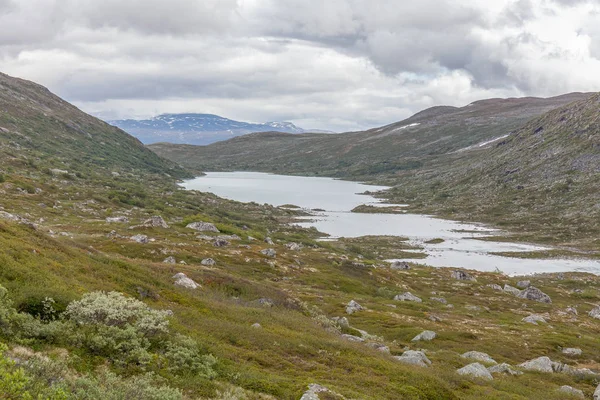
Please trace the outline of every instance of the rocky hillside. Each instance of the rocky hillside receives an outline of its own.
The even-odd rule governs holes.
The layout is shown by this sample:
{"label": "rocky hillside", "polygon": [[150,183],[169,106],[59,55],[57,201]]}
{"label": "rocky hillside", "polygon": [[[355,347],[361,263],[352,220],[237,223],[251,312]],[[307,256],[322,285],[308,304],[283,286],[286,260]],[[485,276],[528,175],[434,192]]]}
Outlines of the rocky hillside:
{"label": "rocky hillside", "polygon": [[414,170],[426,165],[436,157],[501,137],[517,129],[532,118],[573,101],[588,98],[587,94],[573,93],[568,95],[545,99],[536,98],[492,99],[475,102],[465,107],[435,107],[419,113],[403,121],[383,127],[367,131],[337,135],[310,134],[294,135],[269,132],[253,134],[206,146],[189,146],[160,143],[150,146],[153,151],[182,165],[199,170],[215,171],[220,170],[250,170],[282,173],[332,176],[373,180],[407,170]]}
{"label": "rocky hillside", "polygon": [[35,83],[11,77],[0,73],[0,156],[4,168],[25,163],[36,165],[41,169],[53,169],[82,174],[107,172],[166,173],[176,176],[187,176],[186,172],[171,162],[160,158],[143,146],[141,142],[121,130],[82,112],[77,108],[54,95],[45,88]]}
{"label": "rocky hillside", "polygon": [[[195,114],[163,114],[147,120],[135,120],[131,119],[108,121],[117,126],[146,143],[164,142],[186,144],[203,145],[230,139],[234,137],[256,132],[273,131],[289,133],[303,133],[308,131],[289,122],[270,122],[257,124],[237,121],[211,114]],[[319,130],[311,130],[312,133]]]}

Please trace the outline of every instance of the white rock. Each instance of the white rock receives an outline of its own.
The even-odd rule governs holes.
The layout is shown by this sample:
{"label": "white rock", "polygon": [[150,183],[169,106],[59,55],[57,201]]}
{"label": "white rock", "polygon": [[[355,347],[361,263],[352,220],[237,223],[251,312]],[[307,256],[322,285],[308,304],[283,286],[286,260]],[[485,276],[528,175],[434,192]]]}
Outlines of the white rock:
{"label": "white rock", "polygon": [[409,292],[405,292],[405,293],[394,296],[394,300],[399,301],[405,301],[418,302],[418,303],[422,302],[422,299],[416,296]]}
{"label": "white rock", "polygon": [[482,362],[494,364],[497,364],[497,362],[487,354],[482,352],[476,351],[470,351],[461,355],[462,358],[471,359]]}
{"label": "white rock", "polygon": [[543,323],[547,323],[547,322],[543,316],[538,314],[532,314],[522,319],[523,322],[530,323],[536,325],[538,325],[538,322]]}
{"label": "white rock", "polygon": [[412,339],[413,342],[418,341],[430,341],[434,339],[437,336],[435,332],[427,330],[422,332],[416,336]]}
{"label": "white rock", "polygon": [[127,217],[123,216],[118,216],[116,217],[107,217],[106,220],[107,223],[128,223],[129,221],[129,219]]}
{"label": "white rock", "polygon": [[596,306],[595,308],[591,310],[588,314],[589,316],[596,319],[600,319],[600,306]]}
{"label": "white rock", "polygon": [[131,240],[136,242],[139,243],[145,244],[149,242],[148,236],[139,234],[137,235],[135,235],[130,238]]}
{"label": "white rock", "polygon": [[172,256],[170,256],[166,258],[163,261],[163,263],[174,264],[176,263],[176,259]]}
{"label": "white rock", "polygon": [[214,232],[219,233],[220,232],[216,227],[214,224],[200,221],[198,222],[193,222],[187,225],[186,228],[193,229],[197,231],[203,231]]}
{"label": "white rock", "polygon": [[529,286],[518,294],[517,297],[521,298],[535,301],[549,304],[552,303],[551,298],[546,294],[537,288],[533,286]]}
{"label": "white rock", "polygon": [[394,270],[409,270],[410,268],[410,266],[408,264],[408,263],[401,261],[395,261],[390,264],[390,268]]}
{"label": "white rock", "polygon": [[503,373],[516,376],[517,375],[521,375],[524,373],[523,372],[516,370],[513,369],[510,365],[506,363],[502,363],[502,364],[495,365],[487,368],[490,373]]}
{"label": "white rock", "polygon": [[581,398],[585,398],[582,390],[576,389],[572,387],[567,385],[563,385],[557,390],[559,391],[570,395],[576,397]]}
{"label": "white rock", "polygon": [[210,258],[206,258],[206,259],[201,260],[201,265],[209,266],[213,266],[216,265],[216,261],[214,259]]}
{"label": "white rock", "polygon": [[562,351],[563,354],[571,356],[577,356],[582,355],[582,350],[578,348],[564,348]]}
{"label": "white rock", "polygon": [[553,362],[550,358],[546,356],[542,356],[525,362],[518,366],[526,370],[544,372],[550,373],[557,372],[563,372],[569,368],[566,365],[558,362]]}
{"label": "white rock", "polygon": [[394,358],[399,361],[406,364],[415,365],[423,367],[427,367],[432,364],[424,352],[420,351],[411,350],[407,350],[400,356],[395,356]]}
{"label": "white rock", "polygon": [[503,290],[505,291],[503,292],[509,293],[515,295],[519,295],[521,292],[522,291],[518,289],[507,284],[505,284]]}
{"label": "white rock", "polygon": [[269,249],[264,249],[260,251],[260,253],[266,256],[271,257],[276,257],[276,253],[277,254],[275,250],[271,248],[267,248]]}
{"label": "white rock", "polygon": [[184,273],[178,273],[173,276],[175,280],[174,285],[179,286],[186,288],[193,289],[195,289],[201,286],[195,282],[191,279],[187,277]]}
{"label": "white rock", "polygon": [[352,314],[355,312],[364,310],[364,307],[362,306],[354,300],[352,300],[347,304],[346,309],[346,313],[348,314]]}
{"label": "white rock", "polygon": [[491,374],[486,367],[479,363],[473,363],[461,368],[456,371],[459,375],[465,375],[488,380],[492,380],[493,378]]}

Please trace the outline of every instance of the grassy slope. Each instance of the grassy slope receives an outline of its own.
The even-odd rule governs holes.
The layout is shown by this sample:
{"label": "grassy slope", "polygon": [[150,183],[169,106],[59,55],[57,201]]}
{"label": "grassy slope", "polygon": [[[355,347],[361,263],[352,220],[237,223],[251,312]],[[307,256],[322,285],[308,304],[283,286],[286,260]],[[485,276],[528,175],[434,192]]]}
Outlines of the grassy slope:
{"label": "grassy slope", "polygon": [[[533,282],[553,297],[553,306],[526,301],[486,288],[486,283],[515,283],[516,279],[492,274],[478,274],[478,283],[449,280],[449,270],[416,267],[406,273],[368,265],[385,266],[381,259],[393,256],[394,247],[406,247],[370,238],[365,242],[315,243],[315,232],[287,226],[295,211],[227,201],[208,194],[178,190],[172,180],[166,178],[163,171],[135,171],[110,158],[105,168],[72,176],[57,176],[44,172],[59,163],[54,154],[31,147],[19,143],[19,151],[4,155],[1,188],[3,209],[37,222],[37,227],[0,220],[0,284],[8,288],[18,308],[50,296],[63,304],[93,290],[116,290],[133,297],[141,297],[154,308],[174,310],[173,328],[196,339],[204,350],[219,357],[217,380],[209,381],[193,376],[176,376],[160,370],[169,385],[184,389],[187,398],[211,398],[222,383],[237,385],[251,392],[246,398],[297,399],[311,381],[323,384],[351,399],[560,399],[556,389],[562,384],[570,384],[592,394],[595,380],[578,376],[528,373],[520,377],[497,377],[493,382],[483,382],[456,375],[453,370],[469,363],[458,356],[465,350],[482,350],[511,365],[543,354],[576,365],[597,368],[599,323],[584,313],[600,300],[598,277],[568,273],[567,278],[537,277]],[[426,349],[434,364],[427,370],[400,364],[384,353],[342,339],[328,318],[345,315],[344,305],[353,298],[366,307],[366,311],[348,316],[351,326],[380,337],[395,355],[405,347]],[[12,337],[2,337],[4,342],[29,346],[51,357],[67,357],[69,366],[78,373],[93,371],[107,361],[75,347],[59,351],[41,340],[16,343]],[[214,222],[224,233],[241,235],[242,240],[225,247],[214,247],[210,241],[199,240],[185,225],[194,219]],[[195,291],[174,287],[171,276],[180,271],[203,285]],[[551,326],[531,326],[519,320],[529,312],[549,312]],[[171,228],[129,228],[159,213],[171,224]],[[431,342],[415,344],[409,340],[423,329],[434,329],[440,337]],[[425,300],[419,304],[395,302],[393,296],[408,289]],[[585,354],[579,359],[566,359],[559,347],[581,347]],[[59,122],[41,125],[45,136],[64,133]],[[130,224],[106,223],[105,216],[127,215]],[[142,233],[154,239],[147,244],[134,243],[127,237]],[[574,318],[560,313],[568,305],[577,305],[581,316]],[[433,293],[448,298],[454,309],[428,299]],[[32,122],[15,118],[14,131],[25,131]],[[259,254],[259,250],[274,247],[278,253],[274,260]],[[302,251],[289,251],[284,245],[291,241],[304,243]],[[209,256],[218,261],[215,267],[202,266],[199,261]],[[187,263],[174,265],[161,262],[169,255]],[[274,307],[259,306],[259,298],[271,298]],[[267,234],[277,242],[271,247],[262,241]],[[121,374],[133,373],[126,367],[112,367]],[[439,315],[442,322],[431,322],[429,315]],[[343,332],[357,334],[353,329],[345,328]],[[262,329],[250,326],[258,321]],[[117,168],[119,176],[109,173]],[[259,240],[247,240],[247,234]]]}

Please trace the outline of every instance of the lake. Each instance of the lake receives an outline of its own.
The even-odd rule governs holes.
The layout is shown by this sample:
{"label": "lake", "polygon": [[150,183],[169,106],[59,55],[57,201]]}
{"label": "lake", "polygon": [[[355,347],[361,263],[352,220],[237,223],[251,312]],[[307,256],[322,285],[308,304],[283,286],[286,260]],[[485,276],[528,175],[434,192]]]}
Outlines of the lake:
{"label": "lake", "polygon": [[[276,206],[295,205],[307,210],[319,209],[324,211],[313,211],[313,215],[298,225],[315,228],[334,237],[357,237],[369,235],[388,235],[408,237],[412,243],[423,247],[428,258],[415,260],[403,259],[437,267],[458,267],[486,271],[499,270],[509,275],[549,272],[579,271],[600,274],[600,261],[581,259],[522,259],[489,254],[495,252],[517,252],[549,249],[548,247],[526,244],[476,240],[481,237],[497,234],[498,230],[479,224],[468,224],[416,214],[352,213],[352,209],[363,204],[383,206],[377,198],[360,193],[387,190],[385,186],[375,186],[329,178],[289,176],[251,172],[209,172],[204,176],[185,181],[182,186],[187,189],[213,193],[221,197],[242,202],[266,203]],[[441,244],[428,244],[424,242],[436,238],[445,239]]]}

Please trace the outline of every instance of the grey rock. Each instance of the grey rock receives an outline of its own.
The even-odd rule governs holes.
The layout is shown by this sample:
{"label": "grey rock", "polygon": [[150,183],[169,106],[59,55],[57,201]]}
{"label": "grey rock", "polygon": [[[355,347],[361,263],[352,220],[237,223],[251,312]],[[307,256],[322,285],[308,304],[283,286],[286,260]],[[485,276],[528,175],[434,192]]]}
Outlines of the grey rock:
{"label": "grey rock", "polygon": [[573,388],[573,387],[567,385],[563,385],[557,390],[560,392],[568,394],[572,396],[572,397],[585,398],[582,390]]}
{"label": "grey rock", "polygon": [[214,240],[213,245],[215,247],[224,247],[230,245],[230,242],[224,239],[222,239],[218,238]]}
{"label": "grey rock", "polygon": [[490,284],[486,285],[486,286],[494,290],[501,291],[503,290],[501,286],[497,284]]}
{"label": "grey rock", "polygon": [[389,347],[381,343],[375,342],[370,342],[365,344],[367,345],[367,346],[384,353],[390,353],[390,351]]}
{"label": "grey rock", "polygon": [[598,385],[595,390],[593,396],[593,400],[600,400],[600,385]]}
{"label": "grey rock", "polygon": [[116,217],[108,217],[104,220],[108,223],[128,223],[129,221],[129,219],[127,217],[123,216],[118,216]]}
{"label": "grey rock", "polygon": [[492,380],[493,378],[491,374],[486,367],[479,363],[473,363],[461,368],[456,371],[459,375],[462,375],[489,380]]}
{"label": "grey rock", "polygon": [[148,236],[140,234],[139,234],[131,237],[130,238],[131,240],[136,242],[139,243],[145,244],[149,242]]}
{"label": "grey rock", "polygon": [[297,251],[301,250],[302,246],[301,245],[297,243],[291,242],[292,243],[288,243],[285,245],[287,249],[291,250],[292,251]]}
{"label": "grey rock", "polygon": [[405,301],[418,302],[419,304],[423,300],[409,292],[405,292],[405,293],[394,296],[394,300],[399,301]]}
{"label": "grey rock", "polygon": [[346,313],[348,314],[352,314],[356,312],[364,310],[364,307],[354,300],[352,300],[347,304],[346,309]]}
{"label": "grey rock", "polygon": [[596,306],[595,308],[591,310],[588,314],[589,316],[596,319],[600,319],[600,306]]}
{"label": "grey rock", "polygon": [[423,351],[407,350],[400,356],[394,356],[395,359],[403,363],[423,367],[428,367],[431,363],[431,362]]}
{"label": "grey rock", "polygon": [[257,303],[262,306],[269,307],[273,307],[275,304],[273,300],[268,298],[261,298],[257,300]]}
{"label": "grey rock", "polygon": [[531,282],[528,280],[524,280],[522,281],[518,281],[516,285],[519,288],[524,289],[530,286],[531,286]]}
{"label": "grey rock", "polygon": [[163,263],[174,264],[176,264],[176,259],[172,256],[170,256],[166,258],[163,261]]}
{"label": "grey rock", "polygon": [[497,364],[497,362],[487,354],[482,352],[476,351],[470,351],[461,355],[462,358],[471,359],[482,362],[493,364]]}
{"label": "grey rock", "polygon": [[269,249],[264,249],[260,251],[260,253],[268,257],[276,257],[276,253],[277,254],[275,250],[271,248],[267,248]]}
{"label": "grey rock", "polygon": [[543,316],[538,314],[532,314],[522,319],[523,322],[530,323],[536,325],[538,325],[538,321],[540,323],[547,323],[547,322]]}
{"label": "grey rock", "polygon": [[346,340],[354,342],[363,342],[366,340],[361,337],[356,336],[348,334],[342,334],[341,337]]}
{"label": "grey rock", "polygon": [[187,225],[186,228],[192,229],[198,231],[203,231],[214,232],[219,233],[220,232],[216,227],[214,224],[200,221],[198,222],[193,222]]}
{"label": "grey rock", "polygon": [[274,245],[274,244],[273,240],[269,237],[266,237],[264,240],[264,242],[270,245]]}
{"label": "grey rock", "polygon": [[431,297],[430,300],[438,302],[443,304],[447,304],[447,300],[445,298],[439,297]]}
{"label": "grey rock", "polygon": [[562,351],[563,354],[571,356],[578,356],[582,355],[582,350],[578,348],[564,348]]}
{"label": "grey rock", "polygon": [[234,235],[220,235],[215,238],[218,240],[226,240],[228,241],[241,240],[241,239],[238,235],[232,234]]}
{"label": "grey rock", "polygon": [[476,278],[475,278],[468,273],[464,271],[460,270],[455,270],[451,272],[451,277],[458,280],[471,281],[476,281]]}
{"label": "grey rock", "polygon": [[565,313],[572,315],[578,316],[578,312],[576,308],[572,307],[568,307],[565,309]]}
{"label": "grey rock", "polygon": [[201,286],[195,282],[191,279],[187,277],[184,273],[178,273],[173,276],[175,280],[174,285],[179,286],[190,289],[195,289]]}
{"label": "grey rock", "polygon": [[422,332],[416,336],[412,339],[413,342],[418,341],[430,341],[434,339],[437,336],[435,332],[427,330]]}
{"label": "grey rock", "polygon": [[409,270],[410,268],[410,266],[408,264],[408,263],[401,261],[395,261],[390,264],[390,268],[394,270]]}
{"label": "grey rock", "polygon": [[259,323],[255,323],[251,325],[253,328],[262,328],[262,327]]}
{"label": "grey rock", "polygon": [[523,374],[523,372],[513,369],[510,365],[506,363],[502,363],[502,364],[495,365],[487,368],[490,373],[499,373],[512,375],[514,376]]}
{"label": "grey rock", "polygon": [[543,303],[551,304],[552,302],[550,297],[537,288],[533,286],[529,286],[518,294],[517,297],[521,298],[535,301]]}
{"label": "grey rock", "polygon": [[212,266],[216,265],[216,261],[214,259],[210,258],[206,258],[202,260],[201,261],[201,265],[208,266]]}
{"label": "grey rock", "polygon": [[518,289],[507,284],[505,284],[503,290],[504,292],[518,296],[521,292],[522,291]]}
{"label": "grey rock", "polygon": [[333,321],[337,323],[340,327],[346,327],[346,328],[350,327],[349,321],[348,321],[347,317],[333,317],[332,320]]}
{"label": "grey rock", "polygon": [[308,389],[302,396],[299,400],[320,400],[319,393],[325,393],[329,394],[328,398],[333,395],[339,398],[344,398],[331,391],[325,387],[317,384],[310,384]]}
{"label": "grey rock", "polygon": [[518,365],[523,369],[533,371],[552,373],[555,372],[564,372],[569,369],[567,365],[557,362],[553,362],[550,358],[546,356],[542,356],[525,362]]}
{"label": "grey rock", "polygon": [[167,229],[169,228],[169,226],[164,220],[161,216],[153,216],[147,220],[143,222],[143,225],[147,227],[159,227]]}

